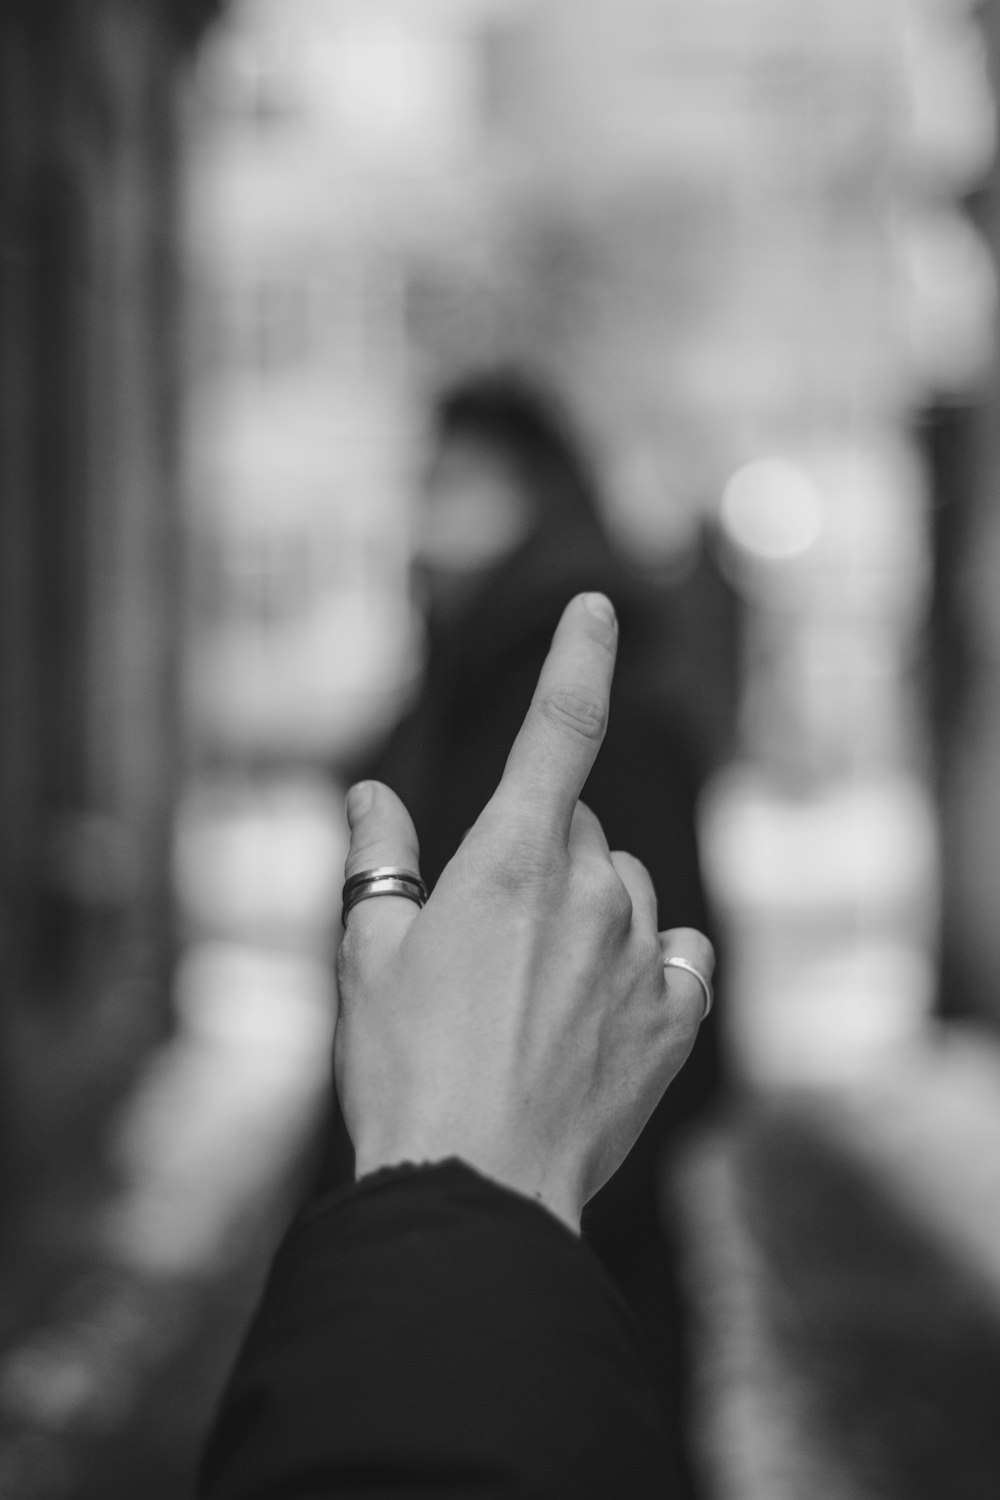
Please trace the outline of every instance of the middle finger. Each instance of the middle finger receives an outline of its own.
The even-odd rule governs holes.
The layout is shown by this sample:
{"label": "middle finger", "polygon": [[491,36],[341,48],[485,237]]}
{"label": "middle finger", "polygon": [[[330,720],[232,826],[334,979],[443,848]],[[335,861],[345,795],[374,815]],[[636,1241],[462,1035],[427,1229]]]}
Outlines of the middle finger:
{"label": "middle finger", "polygon": [[578,801],[574,809],[569,834],[569,849],[571,856],[597,857],[609,862],[611,857],[608,843],[599,819],[593,811],[582,801]]}

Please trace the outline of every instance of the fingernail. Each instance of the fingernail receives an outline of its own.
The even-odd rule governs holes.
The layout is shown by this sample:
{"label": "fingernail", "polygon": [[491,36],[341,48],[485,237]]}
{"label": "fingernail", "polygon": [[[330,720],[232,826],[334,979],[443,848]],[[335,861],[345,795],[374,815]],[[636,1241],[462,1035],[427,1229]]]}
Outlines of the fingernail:
{"label": "fingernail", "polygon": [[374,789],[370,782],[360,782],[349,789],[345,802],[346,815],[349,825],[353,829],[355,822],[370,810],[374,801]]}
{"label": "fingernail", "polygon": [[606,596],[600,593],[587,593],[582,596],[585,607],[593,614],[611,626],[615,626],[617,622],[614,607]]}

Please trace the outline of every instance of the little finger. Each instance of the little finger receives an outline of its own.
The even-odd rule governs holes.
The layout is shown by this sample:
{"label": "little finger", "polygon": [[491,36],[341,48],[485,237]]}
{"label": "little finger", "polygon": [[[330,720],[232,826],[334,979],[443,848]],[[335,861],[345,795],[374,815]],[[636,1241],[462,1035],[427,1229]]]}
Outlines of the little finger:
{"label": "little finger", "polygon": [[714,951],[707,937],[695,928],[674,928],[660,934],[660,948],[665,982],[669,1000],[684,1009],[698,1025],[705,1020],[711,1009],[713,1001],[712,979],[715,963]]}

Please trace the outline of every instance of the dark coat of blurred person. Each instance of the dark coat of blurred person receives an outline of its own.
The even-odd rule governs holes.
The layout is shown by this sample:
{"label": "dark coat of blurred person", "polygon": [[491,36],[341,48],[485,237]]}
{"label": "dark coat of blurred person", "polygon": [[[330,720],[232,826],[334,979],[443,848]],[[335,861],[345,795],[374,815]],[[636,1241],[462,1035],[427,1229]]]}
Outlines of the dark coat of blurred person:
{"label": "dark coat of blurred person", "polygon": [[[610,595],[620,616],[620,648],[608,734],[583,796],[602,822],[610,847],[630,851],[647,866],[658,894],[660,928],[691,925],[717,940],[700,869],[694,812],[706,769],[698,748],[695,704],[687,717],[674,701],[650,691],[650,670],[663,646],[661,599],[629,574],[606,539],[594,486],[575,438],[548,398],[516,375],[492,375],[466,380],[441,397],[436,413],[432,458],[427,471],[414,577],[426,618],[426,660],[420,695],[381,749],[356,771],[391,784],[410,809],[419,837],[423,877],[432,885],[493,791],[533,690],[557,620],[569,597],[584,590]],[[694,1052],[617,1175],[587,1207],[584,1233],[636,1316],[669,1426],[678,1437],[679,1465],[687,1475],[685,1323],[672,1230],[665,1217],[660,1170],[665,1143],[719,1090],[718,1010],[701,1030]],[[678,1493],[695,1494],[691,1476],[681,1478]]]}

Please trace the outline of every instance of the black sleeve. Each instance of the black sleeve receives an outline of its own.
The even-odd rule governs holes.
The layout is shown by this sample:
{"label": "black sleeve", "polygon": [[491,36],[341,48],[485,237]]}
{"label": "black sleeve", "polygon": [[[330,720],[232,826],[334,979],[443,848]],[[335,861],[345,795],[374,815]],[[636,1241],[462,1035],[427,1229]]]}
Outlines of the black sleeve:
{"label": "black sleeve", "polygon": [[299,1218],[278,1252],[264,1296],[229,1384],[206,1449],[199,1493],[203,1500],[375,1500],[379,1497],[618,1497],[669,1500],[669,1456],[628,1313],[589,1251],[546,1210],[454,1162],[390,1169],[316,1203]]}

